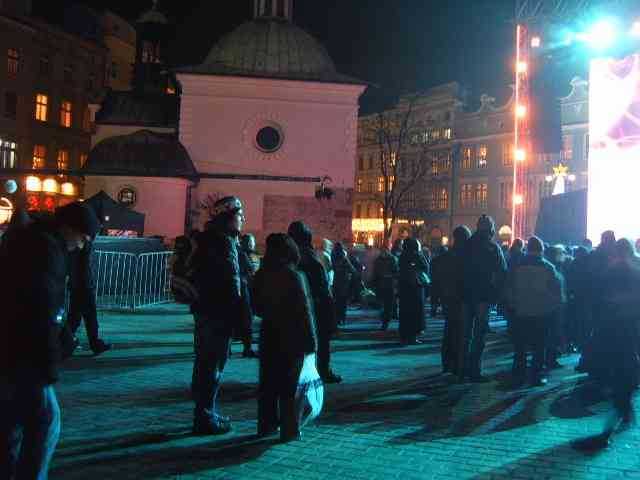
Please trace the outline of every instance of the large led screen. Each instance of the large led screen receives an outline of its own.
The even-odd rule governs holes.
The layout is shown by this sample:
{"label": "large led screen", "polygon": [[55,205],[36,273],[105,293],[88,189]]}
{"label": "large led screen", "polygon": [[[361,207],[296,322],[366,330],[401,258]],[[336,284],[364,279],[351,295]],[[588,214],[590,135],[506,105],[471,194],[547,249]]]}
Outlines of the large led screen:
{"label": "large led screen", "polygon": [[591,61],[590,74],[589,124],[588,195],[587,234],[596,244],[599,240],[601,233],[606,230],[613,230],[617,237],[626,237],[634,241],[640,237],[640,215],[638,211],[640,204],[640,53],[621,59],[599,59]]}

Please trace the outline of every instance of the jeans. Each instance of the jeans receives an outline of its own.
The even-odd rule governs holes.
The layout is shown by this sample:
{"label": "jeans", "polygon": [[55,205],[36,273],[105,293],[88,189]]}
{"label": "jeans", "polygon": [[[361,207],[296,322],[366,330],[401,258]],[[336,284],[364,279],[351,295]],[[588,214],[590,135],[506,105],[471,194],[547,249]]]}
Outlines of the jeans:
{"label": "jeans", "polygon": [[472,377],[481,375],[481,359],[485,346],[485,339],[489,326],[488,322],[489,308],[489,303],[479,303],[473,304],[465,303],[463,307],[464,331],[464,349],[465,357],[464,364],[465,374]]}
{"label": "jeans", "polygon": [[59,439],[61,428],[61,415],[53,385],[37,385],[25,383],[16,385],[1,384],[0,389],[2,444],[0,455],[0,478],[11,480],[47,480],[49,466]]}

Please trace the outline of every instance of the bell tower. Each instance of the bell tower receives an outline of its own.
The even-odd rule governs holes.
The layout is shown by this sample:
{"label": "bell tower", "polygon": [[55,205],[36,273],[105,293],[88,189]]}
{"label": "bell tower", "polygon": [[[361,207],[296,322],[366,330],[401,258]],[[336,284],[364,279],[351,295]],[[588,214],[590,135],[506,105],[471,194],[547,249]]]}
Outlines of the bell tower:
{"label": "bell tower", "polygon": [[293,0],[254,0],[254,18],[262,18],[282,20],[292,22],[293,4]]}
{"label": "bell tower", "polygon": [[166,60],[167,41],[169,37],[169,23],[167,19],[158,9],[158,0],[153,0],[152,8],[141,15],[136,23],[137,39],[133,84],[134,90],[147,93],[165,93],[168,87],[168,80]]}

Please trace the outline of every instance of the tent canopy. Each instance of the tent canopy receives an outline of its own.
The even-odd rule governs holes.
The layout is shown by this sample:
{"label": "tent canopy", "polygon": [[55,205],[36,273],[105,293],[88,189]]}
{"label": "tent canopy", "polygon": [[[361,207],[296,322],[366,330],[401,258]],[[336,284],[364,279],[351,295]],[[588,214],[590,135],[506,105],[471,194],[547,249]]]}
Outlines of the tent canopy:
{"label": "tent canopy", "polygon": [[89,205],[94,209],[100,220],[106,229],[123,230],[136,231],[141,237],[144,232],[145,215],[121,205],[113,199],[105,192],[101,191],[84,202]]}

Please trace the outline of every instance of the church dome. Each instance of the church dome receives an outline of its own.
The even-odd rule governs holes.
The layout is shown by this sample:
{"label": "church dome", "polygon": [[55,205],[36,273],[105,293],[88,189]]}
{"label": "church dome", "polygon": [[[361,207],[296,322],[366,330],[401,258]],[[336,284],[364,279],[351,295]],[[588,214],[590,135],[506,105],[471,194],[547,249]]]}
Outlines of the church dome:
{"label": "church dome", "polygon": [[157,0],[153,0],[153,5],[151,9],[145,12],[138,18],[137,23],[140,24],[148,23],[163,24],[169,24],[168,20],[164,14],[160,12],[157,8]]}

